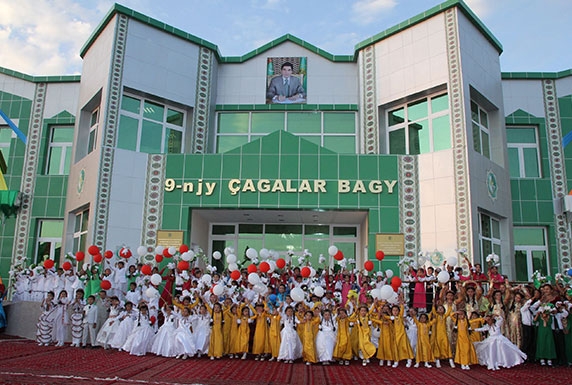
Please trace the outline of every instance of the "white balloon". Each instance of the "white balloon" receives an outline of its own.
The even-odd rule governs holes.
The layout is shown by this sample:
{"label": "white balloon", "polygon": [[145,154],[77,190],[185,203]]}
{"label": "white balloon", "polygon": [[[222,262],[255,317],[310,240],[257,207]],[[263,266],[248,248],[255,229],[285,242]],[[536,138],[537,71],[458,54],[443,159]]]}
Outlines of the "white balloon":
{"label": "white balloon", "polygon": [[232,248],[228,247],[225,247],[224,251],[224,255],[227,256],[230,254],[231,254],[230,249]]}
{"label": "white balloon", "polygon": [[195,252],[191,250],[187,251],[187,252],[190,258],[190,260],[193,260],[195,257]]}
{"label": "white balloon", "polygon": [[268,260],[270,261],[267,261],[270,266],[269,272],[273,272],[277,269],[276,262],[272,260]]}
{"label": "white balloon", "polygon": [[371,290],[370,294],[372,297],[373,298],[379,300],[381,299],[381,292],[380,288],[376,288],[372,290]]}
{"label": "white balloon", "polygon": [[310,267],[310,277],[314,277],[316,274],[316,270],[312,267]]}
{"label": "white balloon", "polygon": [[218,296],[222,295],[224,292],[224,286],[222,284],[218,284],[213,287],[213,294],[217,295]]}
{"label": "white balloon", "polygon": [[175,255],[177,251],[177,249],[173,246],[172,246],[168,248],[168,251],[171,256]]}
{"label": "white balloon", "polygon": [[388,302],[391,304],[396,304],[398,301],[398,294],[394,291],[390,297],[388,298]]}
{"label": "white balloon", "polygon": [[235,264],[237,262],[237,258],[236,255],[232,254],[228,254],[226,258],[226,262],[229,264]]}
{"label": "white balloon", "polygon": [[238,265],[235,263],[229,263],[228,266],[228,270],[232,272],[233,271],[238,270]]}
{"label": "white balloon", "polygon": [[253,285],[260,283],[260,278],[258,274],[254,272],[248,275],[248,282]]}
{"label": "white balloon", "polygon": [[389,285],[383,285],[380,290],[380,299],[387,300],[392,296],[394,292],[393,288]]}
{"label": "white balloon", "polygon": [[159,285],[162,281],[162,279],[161,275],[157,274],[153,274],[150,279],[151,283],[154,285]]}
{"label": "white balloon", "polygon": [[212,280],[212,278],[210,274],[205,274],[201,277],[201,281],[206,284],[210,284]]}
{"label": "white balloon", "polygon": [[387,269],[385,272],[387,279],[390,279],[393,275],[393,271],[391,269]]}
{"label": "white balloon", "polygon": [[213,258],[216,260],[220,260],[222,256],[220,252],[219,251],[215,251],[213,254]]}
{"label": "white balloon", "polygon": [[446,283],[449,281],[450,277],[448,272],[443,270],[444,271],[439,272],[439,273],[437,276],[438,281],[441,283]]}
{"label": "white balloon", "polygon": [[456,266],[458,262],[458,260],[456,256],[451,256],[447,258],[447,265],[452,266]]}
{"label": "white balloon", "polygon": [[191,260],[191,256],[190,252],[186,251],[188,252],[184,252],[181,256],[181,258],[183,261],[187,261],[187,262]]}
{"label": "white balloon", "polygon": [[270,257],[270,253],[267,248],[263,248],[259,250],[259,255],[262,260],[265,260],[269,258]]}
{"label": "white balloon", "polygon": [[255,285],[254,286],[253,290],[259,294],[263,295],[267,293],[268,287],[261,283],[259,283]]}
{"label": "white balloon", "polygon": [[147,255],[147,248],[144,246],[139,246],[137,249],[137,254],[141,257],[145,255],[146,253]]}
{"label": "white balloon", "polygon": [[183,297],[190,296],[190,292],[188,290],[184,290],[182,293],[182,295]]}
{"label": "white balloon", "polygon": [[320,286],[318,286],[314,288],[314,294],[319,297],[323,297],[323,296],[325,293],[324,288]]}
{"label": "white balloon", "polygon": [[155,249],[155,254],[158,254],[163,255],[164,247],[162,246],[157,246]]}
{"label": "white balloon", "polygon": [[87,263],[83,263],[82,268],[85,272],[86,271],[89,269],[89,264]]}
{"label": "white balloon", "polygon": [[330,256],[334,256],[338,252],[338,248],[334,245],[333,245],[328,248],[328,253]]}
{"label": "white balloon", "polygon": [[295,288],[290,291],[290,295],[293,301],[296,302],[300,302],[304,300],[304,293],[302,289],[298,287]]}
{"label": "white balloon", "polygon": [[269,252],[271,257],[274,261],[278,260],[280,257],[279,253],[273,250],[270,250]]}
{"label": "white balloon", "polygon": [[158,290],[153,287],[148,287],[145,292],[146,296],[150,298],[154,298],[158,297]]}
{"label": "white balloon", "polygon": [[246,250],[246,254],[247,258],[251,259],[257,258],[258,254],[258,252],[253,248],[249,248]]}

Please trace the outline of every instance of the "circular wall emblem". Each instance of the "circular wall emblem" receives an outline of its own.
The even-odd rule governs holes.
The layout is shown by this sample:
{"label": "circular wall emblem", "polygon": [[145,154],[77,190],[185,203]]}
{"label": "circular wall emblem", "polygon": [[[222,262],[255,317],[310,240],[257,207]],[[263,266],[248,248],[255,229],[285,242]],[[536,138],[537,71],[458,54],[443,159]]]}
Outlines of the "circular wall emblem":
{"label": "circular wall emblem", "polygon": [[489,170],[487,173],[486,181],[487,185],[487,189],[489,197],[494,200],[497,198],[498,188],[497,180],[496,176],[493,171]]}
{"label": "circular wall emblem", "polygon": [[81,169],[78,177],[77,190],[78,194],[82,194],[81,193],[83,190],[84,185],[85,181],[85,169]]}

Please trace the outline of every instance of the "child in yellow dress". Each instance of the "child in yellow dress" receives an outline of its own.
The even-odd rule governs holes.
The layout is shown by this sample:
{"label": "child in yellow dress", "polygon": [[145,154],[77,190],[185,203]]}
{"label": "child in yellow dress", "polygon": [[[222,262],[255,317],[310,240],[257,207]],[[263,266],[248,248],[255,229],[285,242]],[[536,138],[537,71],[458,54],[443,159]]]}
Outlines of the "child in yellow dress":
{"label": "child in yellow dress", "polygon": [[389,305],[384,303],[378,318],[372,318],[372,322],[379,326],[381,330],[376,358],[377,357],[379,360],[379,365],[383,366],[384,361],[387,361],[387,366],[391,366],[396,358],[396,350],[394,328],[393,320],[391,318]]}
{"label": "child in yellow dress", "polygon": [[445,313],[445,307],[442,305],[438,305],[436,309],[434,308],[431,314],[433,319],[436,320],[434,331],[431,336],[431,340],[435,362],[437,368],[441,368],[440,359],[448,359],[451,367],[454,368],[455,366],[447,333],[447,319],[453,311],[450,307]]}
{"label": "child in yellow dress", "polygon": [[430,332],[431,328],[437,321],[435,318],[430,321],[426,313],[421,313],[418,320],[413,317],[413,320],[417,326],[418,332],[417,344],[416,353],[416,363],[414,367],[418,368],[421,362],[425,362],[425,367],[430,368],[432,367],[430,362],[434,362],[434,358],[432,349],[430,341]]}
{"label": "child in yellow dress", "polygon": [[269,322],[268,339],[270,347],[270,352],[271,356],[269,360],[270,362],[278,358],[279,354],[281,339],[280,333],[281,331],[281,316],[279,313],[277,308],[275,307],[272,312],[268,317]]}
{"label": "child in yellow dress", "polygon": [[362,305],[358,307],[357,317],[354,313],[354,329],[357,334],[359,351],[358,349],[358,356],[362,358],[362,363],[364,367],[369,363],[369,359],[376,353],[375,345],[371,341],[371,331],[370,327],[373,320],[369,313],[367,306]]}
{"label": "child in yellow dress", "polygon": [[236,344],[235,351],[237,355],[242,355],[241,359],[246,359],[248,354],[249,346],[250,329],[249,324],[254,321],[254,317],[250,317],[250,308],[246,306],[241,309],[240,316],[236,321],[239,326],[237,332],[235,342]]}
{"label": "child in yellow dress", "polygon": [[[307,366],[317,362],[316,348],[315,345],[316,334],[317,334],[320,321],[320,317],[314,315],[313,311],[307,310],[304,315],[304,319],[300,322],[299,329],[302,329],[302,336],[301,340],[302,344],[302,357]],[[320,310],[316,309],[317,313]]]}
{"label": "child in yellow dress", "polygon": [[464,311],[458,311],[450,316],[455,323],[455,329],[457,334],[455,356],[454,362],[461,365],[462,370],[470,370],[470,364],[478,364],[478,361],[475,349],[469,337],[469,322]]}
{"label": "child in yellow dress", "polygon": [[211,328],[210,339],[209,343],[208,354],[211,360],[218,359],[222,357],[224,349],[223,334],[223,325],[225,321],[223,312],[222,307],[220,303],[214,303],[211,308],[211,304],[209,302],[204,302],[211,316],[211,322],[210,320]]}
{"label": "child in yellow dress", "polygon": [[268,338],[268,325],[267,320],[268,314],[265,309],[265,303],[257,303],[255,307],[251,307],[254,314],[255,326],[255,330],[253,339],[252,352],[255,356],[255,360],[264,361],[266,355],[270,352],[270,348]]}
{"label": "child in yellow dress", "polygon": [[482,327],[484,323],[484,319],[476,312],[472,312],[470,316],[469,323],[470,329],[469,334],[469,338],[471,342],[472,343],[477,342],[481,342],[482,340],[482,336],[480,332],[476,331],[477,328],[481,328]]}
{"label": "child in yellow dress", "polygon": [[393,367],[396,368],[401,360],[407,360],[406,367],[410,367],[412,363],[412,359],[414,358],[413,351],[407,336],[404,321],[404,305],[402,304],[399,306],[393,306],[391,310],[392,313],[391,318],[393,325],[395,340],[396,355]]}
{"label": "child in yellow dress", "polygon": [[340,365],[344,364],[349,365],[350,361],[349,361],[352,357],[352,350],[350,340],[350,320],[348,317],[346,308],[338,308],[337,313],[337,334],[333,357],[338,360]]}

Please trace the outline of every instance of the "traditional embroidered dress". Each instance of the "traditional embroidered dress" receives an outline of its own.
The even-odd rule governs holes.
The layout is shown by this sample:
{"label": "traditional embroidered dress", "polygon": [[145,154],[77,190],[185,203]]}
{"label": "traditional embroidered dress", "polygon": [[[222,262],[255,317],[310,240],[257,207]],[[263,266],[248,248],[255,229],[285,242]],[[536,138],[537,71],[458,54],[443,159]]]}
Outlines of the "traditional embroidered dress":
{"label": "traditional embroidered dress", "polygon": [[297,332],[296,329],[297,320],[295,316],[290,316],[282,315],[281,321],[283,328],[280,333],[281,339],[278,357],[278,360],[292,361],[302,357],[302,344]]}
{"label": "traditional embroidered dress", "polygon": [[120,323],[118,317],[121,311],[120,306],[111,306],[109,310],[109,314],[107,319],[99,331],[96,338],[96,344],[103,347],[107,349],[115,334],[118,328]]}
{"label": "traditional embroidered dress", "polygon": [[175,348],[175,334],[177,327],[177,315],[174,313],[167,314],[164,310],[162,310],[164,317],[164,322],[163,324],[153,338],[150,350],[154,354],[165,357],[173,357],[177,356],[177,351]]}
{"label": "traditional embroidered dress", "polygon": [[329,320],[322,319],[319,325],[319,330],[317,334],[316,341],[316,346],[317,358],[319,362],[330,362],[333,358],[333,354],[336,342],[336,323],[334,319],[330,318]]}
{"label": "traditional embroidered dress", "polygon": [[478,361],[475,349],[469,337],[469,323],[466,318],[462,319],[458,319],[457,314],[453,314],[452,317],[456,324],[457,335],[454,362],[461,365],[465,365],[477,364]]}
{"label": "traditional embroidered dress", "polygon": [[36,340],[41,345],[49,345],[53,341],[54,333],[54,321],[57,316],[56,307],[53,301],[48,301],[47,299],[42,302],[42,312],[39,318],[37,325]]}

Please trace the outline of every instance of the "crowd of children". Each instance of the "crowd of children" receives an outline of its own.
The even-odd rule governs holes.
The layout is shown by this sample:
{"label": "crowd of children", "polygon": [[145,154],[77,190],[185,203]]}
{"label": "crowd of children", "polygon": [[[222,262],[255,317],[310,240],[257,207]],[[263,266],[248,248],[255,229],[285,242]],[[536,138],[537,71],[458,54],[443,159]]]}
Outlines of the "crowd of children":
{"label": "crowd of children", "polygon": [[[122,261],[105,269],[101,276],[93,269],[90,276],[84,271],[75,274],[62,271],[37,273],[43,276],[42,312],[38,322],[37,340],[40,345],[56,344],[61,347],[70,329],[74,347],[98,346],[123,350],[135,355],[153,354],[182,359],[205,356],[215,359],[230,358],[293,362],[300,359],[308,365],[317,363],[349,365],[352,360],[360,360],[364,367],[375,358],[381,366],[431,367],[446,364],[466,370],[472,365],[481,364],[492,370],[518,365],[526,360],[544,365],[567,365],[572,362],[571,317],[570,305],[561,286],[546,283],[538,289],[531,285],[512,285],[491,268],[487,277],[475,269],[467,277],[447,266],[451,274],[449,282],[438,282],[435,269],[411,269],[409,278],[400,286],[392,288],[396,294],[382,299],[373,290],[387,287],[387,277],[384,273],[372,274],[341,269],[337,273],[319,272],[312,277],[303,277],[299,268],[286,267],[271,273],[241,271],[239,275],[212,271],[212,276],[197,267],[182,271],[171,265],[162,270],[144,271],[143,265],[125,267]],[[38,298],[38,292],[29,289],[16,293],[20,300]],[[101,290],[101,281],[112,281],[112,288]],[[151,279],[159,274],[160,282]]]}

